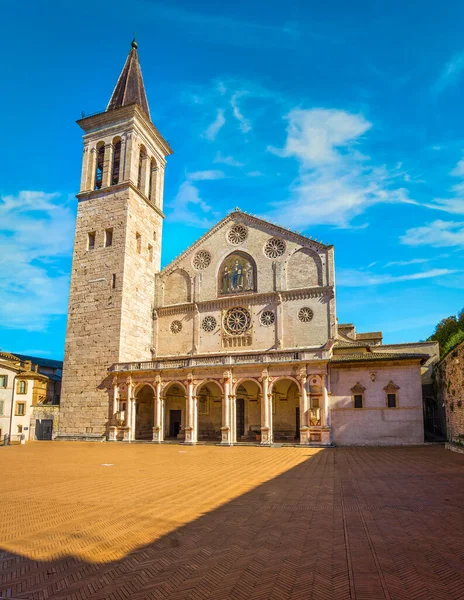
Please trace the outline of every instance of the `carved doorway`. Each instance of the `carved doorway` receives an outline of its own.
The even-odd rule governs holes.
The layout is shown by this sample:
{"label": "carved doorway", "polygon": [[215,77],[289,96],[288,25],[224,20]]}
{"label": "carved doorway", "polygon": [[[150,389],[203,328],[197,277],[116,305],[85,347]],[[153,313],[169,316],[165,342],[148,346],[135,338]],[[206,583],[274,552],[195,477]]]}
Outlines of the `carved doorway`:
{"label": "carved doorway", "polygon": [[177,438],[180,432],[181,428],[181,410],[170,410],[169,417],[169,437],[173,438]]}

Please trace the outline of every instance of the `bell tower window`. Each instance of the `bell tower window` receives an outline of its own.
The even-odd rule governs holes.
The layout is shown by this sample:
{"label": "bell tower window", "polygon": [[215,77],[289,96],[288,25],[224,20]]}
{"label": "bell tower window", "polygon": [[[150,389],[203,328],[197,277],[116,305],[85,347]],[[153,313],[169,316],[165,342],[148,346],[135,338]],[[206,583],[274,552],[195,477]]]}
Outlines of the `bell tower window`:
{"label": "bell tower window", "polygon": [[103,142],[99,142],[97,146],[96,164],[95,177],[95,190],[101,189],[102,185],[103,177],[104,161],[105,147]]}
{"label": "bell tower window", "polygon": [[121,139],[117,140],[119,141],[113,142],[114,146],[113,155],[113,162],[111,180],[111,185],[115,185],[119,183],[120,179],[120,174],[121,152]]}

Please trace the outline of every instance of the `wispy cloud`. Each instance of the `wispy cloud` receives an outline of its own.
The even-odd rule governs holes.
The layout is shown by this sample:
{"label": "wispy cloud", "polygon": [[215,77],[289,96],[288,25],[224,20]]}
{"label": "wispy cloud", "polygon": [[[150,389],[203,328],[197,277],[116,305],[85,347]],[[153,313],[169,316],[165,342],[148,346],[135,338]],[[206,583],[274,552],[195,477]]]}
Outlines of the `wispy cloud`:
{"label": "wispy cloud", "polygon": [[188,174],[188,179],[192,181],[216,180],[225,178],[224,172],[220,170],[206,170],[204,171],[198,171]]}
{"label": "wispy cloud", "polygon": [[427,245],[425,246],[441,247],[464,246],[464,222],[459,222],[437,220],[429,224],[418,227],[408,229],[400,239],[403,244],[412,246]]}
{"label": "wispy cloud", "polygon": [[363,136],[373,125],[361,115],[333,109],[294,109],[287,116],[288,126],[285,146],[281,149],[269,147],[270,151],[279,156],[296,158],[300,165],[300,174],[290,188],[290,199],[278,203],[268,215],[271,220],[284,220],[285,224],[292,226],[306,226],[310,224],[330,224],[342,227],[349,226],[352,219],[374,204],[396,202],[417,204],[409,196],[407,189],[398,186],[398,181],[404,180],[404,171],[373,165],[370,158],[357,150]]}
{"label": "wispy cloud", "polygon": [[211,141],[215,140],[217,135],[226,122],[224,114],[224,110],[220,108],[217,110],[217,114],[215,120],[211,123],[203,134],[203,137]]}
{"label": "wispy cloud", "polygon": [[235,118],[239,123],[240,128],[243,133],[248,133],[252,128],[251,123],[249,119],[245,118],[240,109],[238,103],[239,98],[247,94],[247,92],[241,91],[232,95],[231,99],[231,103],[233,111],[233,114]]}
{"label": "wispy cloud", "polygon": [[339,269],[337,277],[337,285],[343,287],[350,287],[369,286],[389,284],[400,282],[427,279],[439,277],[456,273],[456,270],[446,269],[433,269],[422,272],[396,276],[392,275],[384,275],[372,274],[357,270]]}
{"label": "wispy cloud", "polygon": [[40,191],[22,191],[16,196],[5,196],[0,199],[0,322],[3,327],[24,329],[30,331],[45,331],[55,317],[66,314],[69,281],[67,273],[62,273],[56,265],[56,259],[70,254],[73,242],[74,216],[67,200],[54,193],[47,193]]}
{"label": "wispy cloud", "polygon": [[392,266],[407,266],[415,264],[422,264],[430,261],[432,259],[422,258],[416,258],[416,259],[397,261],[392,261],[387,263],[384,267],[385,268]]}
{"label": "wispy cloud", "polygon": [[238,167],[243,167],[244,165],[245,164],[237,160],[232,156],[224,156],[219,152],[218,152],[215,157],[213,162],[217,164],[225,164],[229,166]]}
{"label": "wispy cloud", "polygon": [[456,84],[461,77],[464,70],[464,52],[461,52],[454,55],[444,66],[438,78],[434,84],[433,90],[436,94],[441,93],[451,86]]}
{"label": "wispy cloud", "polygon": [[259,48],[267,48],[271,45],[281,47],[294,44],[299,38],[299,30],[296,22],[285,22],[274,25],[265,23],[259,20],[254,21],[238,19],[228,16],[224,10],[219,13],[205,13],[163,3],[142,1],[138,0],[137,4],[143,11],[144,20],[151,14],[158,23],[161,19],[172,21],[177,29],[184,28],[188,30],[189,36],[196,36],[204,42],[211,42],[242,47],[252,47],[255,52]]}

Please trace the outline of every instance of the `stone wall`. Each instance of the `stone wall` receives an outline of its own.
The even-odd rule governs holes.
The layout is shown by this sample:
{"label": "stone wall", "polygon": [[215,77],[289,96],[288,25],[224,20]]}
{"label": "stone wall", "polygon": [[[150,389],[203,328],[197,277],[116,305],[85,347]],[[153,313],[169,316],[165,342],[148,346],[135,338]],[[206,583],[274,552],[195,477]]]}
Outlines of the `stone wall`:
{"label": "stone wall", "polygon": [[[331,398],[330,400],[332,435],[333,442],[338,445],[376,445],[415,444],[423,443],[424,436],[421,379],[420,363],[413,364],[371,364],[331,366],[330,371]],[[392,381],[398,388],[398,408],[387,408],[387,393],[384,388]],[[363,408],[354,408],[352,388],[358,384],[365,389]]]}
{"label": "stone wall", "polygon": [[456,441],[460,436],[464,436],[464,342],[461,342],[458,346],[448,353],[437,366],[435,371],[437,388],[439,401],[444,404],[446,417],[447,439],[450,441]]}

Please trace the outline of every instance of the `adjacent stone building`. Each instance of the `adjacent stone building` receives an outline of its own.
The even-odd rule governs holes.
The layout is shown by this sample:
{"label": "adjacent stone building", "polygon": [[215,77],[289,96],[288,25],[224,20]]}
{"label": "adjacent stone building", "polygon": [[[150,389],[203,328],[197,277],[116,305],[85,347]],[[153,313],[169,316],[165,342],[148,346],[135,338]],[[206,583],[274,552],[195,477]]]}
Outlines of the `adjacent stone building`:
{"label": "adjacent stone building", "polygon": [[459,345],[446,354],[437,366],[435,370],[436,385],[438,393],[438,400],[445,407],[447,439],[451,442],[457,441],[464,442],[464,344],[462,341]]}
{"label": "adjacent stone building", "polygon": [[160,271],[162,234],[164,169],[171,149],[151,121],[137,54],[135,41],[105,112],[78,120],[84,132],[84,149],[71,280],[59,437],[66,439],[152,440],[159,443],[169,439],[192,443],[208,439],[228,446],[239,442],[321,444],[410,444],[423,442],[422,369],[431,358],[430,345],[382,345],[382,333],[357,333],[353,324],[338,325],[336,314],[334,248],[237,209],[230,213],[169,265]]}
{"label": "adjacent stone building", "polygon": [[12,441],[42,439],[51,439],[58,428],[62,362],[37,357],[0,352],[0,443],[8,436]]}

